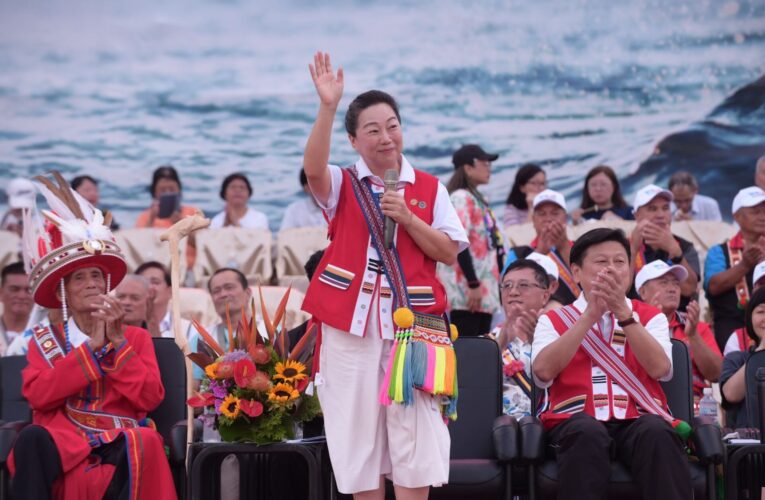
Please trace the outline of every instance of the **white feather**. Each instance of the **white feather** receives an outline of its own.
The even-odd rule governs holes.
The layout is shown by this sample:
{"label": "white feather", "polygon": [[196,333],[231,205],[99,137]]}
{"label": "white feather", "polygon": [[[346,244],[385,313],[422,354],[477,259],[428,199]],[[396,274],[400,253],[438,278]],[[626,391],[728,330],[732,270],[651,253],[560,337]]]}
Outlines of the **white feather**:
{"label": "white feather", "polygon": [[61,199],[54,194],[44,185],[36,181],[36,185],[46,200],[51,210],[60,216],[64,220],[72,220],[76,218],[74,214]]}

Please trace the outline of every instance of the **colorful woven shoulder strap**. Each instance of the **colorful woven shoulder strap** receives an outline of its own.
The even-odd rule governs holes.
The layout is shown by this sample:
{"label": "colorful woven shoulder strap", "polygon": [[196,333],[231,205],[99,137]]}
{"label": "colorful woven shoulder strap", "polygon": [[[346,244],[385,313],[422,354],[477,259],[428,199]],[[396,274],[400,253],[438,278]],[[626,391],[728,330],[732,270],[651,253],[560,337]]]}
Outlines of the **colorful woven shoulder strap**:
{"label": "colorful woven shoulder strap", "polygon": [[385,248],[384,241],[384,218],[380,208],[378,196],[373,193],[368,183],[358,178],[358,173],[354,165],[347,168],[354,193],[367,223],[372,242],[380,257],[383,270],[392,288],[394,304],[394,308],[405,307],[410,308],[410,302],[407,290],[405,278],[395,246],[389,249]]}

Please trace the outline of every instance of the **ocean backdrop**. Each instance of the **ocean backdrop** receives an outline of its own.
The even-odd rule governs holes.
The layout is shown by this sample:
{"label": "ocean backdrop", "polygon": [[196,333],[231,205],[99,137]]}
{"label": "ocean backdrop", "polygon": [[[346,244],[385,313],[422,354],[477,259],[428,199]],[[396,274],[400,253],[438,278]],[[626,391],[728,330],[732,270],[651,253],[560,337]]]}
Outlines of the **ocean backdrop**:
{"label": "ocean backdrop", "polygon": [[[272,229],[277,229],[285,206],[301,195],[298,179],[303,149],[318,104],[307,67],[315,50],[328,50],[347,73],[341,116],[352,96],[371,88],[385,89],[400,100],[406,154],[413,164],[446,180],[451,172],[451,153],[464,142],[477,142],[500,155],[486,192],[500,212],[519,165],[536,161],[546,168],[551,187],[565,192],[570,208],[579,204],[584,174],[601,162],[616,168],[630,202],[636,187],[649,182],[664,183],[675,169],[690,169],[701,179],[702,192],[717,197],[727,218],[735,191],[752,183],[755,161],[765,150],[765,0],[732,1],[638,0],[630,3],[599,0],[498,1],[494,2],[442,0],[372,2],[363,0],[258,2],[228,1],[134,0],[129,2],[0,0],[0,183],[57,169],[69,178],[86,173],[100,179],[102,204],[112,209],[121,225],[131,227],[138,213],[151,203],[147,187],[154,167],[170,162],[181,171],[185,201],[212,214],[223,208],[218,193],[221,180],[234,170],[247,173],[255,189],[252,205],[268,214]],[[333,141],[331,161],[345,166],[355,159],[338,116]]]}

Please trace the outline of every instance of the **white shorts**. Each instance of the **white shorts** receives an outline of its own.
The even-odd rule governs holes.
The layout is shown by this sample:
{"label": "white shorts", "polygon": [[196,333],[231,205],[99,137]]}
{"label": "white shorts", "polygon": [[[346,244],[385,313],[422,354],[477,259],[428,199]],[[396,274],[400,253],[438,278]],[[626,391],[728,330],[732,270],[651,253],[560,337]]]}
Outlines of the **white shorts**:
{"label": "white shorts", "polygon": [[414,389],[414,404],[407,406],[395,403],[388,406],[379,404],[379,393],[393,341],[380,339],[375,332],[367,331],[367,337],[359,337],[323,324],[317,390],[323,413],[329,453],[339,491],[348,494],[377,489],[380,484],[380,476],[385,475],[397,485],[412,488],[427,486],[439,486],[448,482],[450,437],[439,408],[433,396]]}

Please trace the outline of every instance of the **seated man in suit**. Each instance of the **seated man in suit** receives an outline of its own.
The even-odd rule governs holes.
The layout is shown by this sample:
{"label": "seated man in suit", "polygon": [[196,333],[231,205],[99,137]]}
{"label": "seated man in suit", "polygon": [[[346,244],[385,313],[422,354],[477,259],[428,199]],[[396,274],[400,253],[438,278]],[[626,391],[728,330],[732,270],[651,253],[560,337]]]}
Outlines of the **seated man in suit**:
{"label": "seated man in suit", "polygon": [[532,369],[537,385],[548,390],[547,404],[540,415],[559,464],[559,498],[600,499],[604,497],[609,479],[611,452],[630,469],[644,499],[691,499],[692,495],[689,467],[680,438],[672,428],[664,394],[658,382],[672,378],[671,346],[667,319],[657,308],[625,297],[631,283],[630,244],[621,230],[601,228],[584,233],[574,244],[570,253],[572,273],[584,291],[573,304],[548,312],[540,318],[534,333],[532,352]]}
{"label": "seated man in suit", "polygon": [[40,325],[34,328],[27,355],[28,364],[22,373],[22,393],[32,409],[33,422],[19,434],[8,462],[13,477],[12,488],[14,498],[161,498],[175,499],[176,495],[162,440],[146,415],[161,403],[164,393],[151,338],[146,330],[123,324],[124,312],[117,300],[108,295],[111,285],[118,285],[127,272],[125,260],[101,214],[70,191],[69,185],[60,178],[58,188],[40,177],[48,188],[40,189],[58,213],[42,212],[51,224],[24,225],[25,241],[36,241],[25,257],[31,268],[30,288],[36,303],[45,307],[63,309],[63,324]]}

